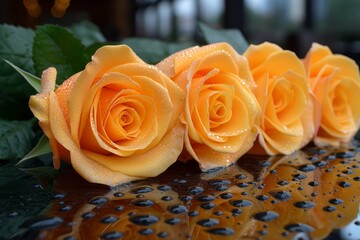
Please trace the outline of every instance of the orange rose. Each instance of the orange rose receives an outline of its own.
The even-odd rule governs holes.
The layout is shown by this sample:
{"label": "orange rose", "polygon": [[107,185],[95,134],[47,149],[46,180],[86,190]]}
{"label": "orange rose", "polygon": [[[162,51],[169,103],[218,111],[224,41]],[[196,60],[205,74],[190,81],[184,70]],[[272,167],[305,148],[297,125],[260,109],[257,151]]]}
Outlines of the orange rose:
{"label": "orange rose", "polygon": [[183,126],[178,122],[178,117],[183,108],[184,95],[181,89],[167,77],[154,67],[146,64],[128,47],[124,45],[118,46],[106,46],[99,49],[84,70],[68,79],[54,92],[56,73],[54,68],[45,71],[42,79],[43,83],[43,89],[41,93],[31,97],[29,104],[45,134],[49,139],[54,155],[54,166],[59,167],[59,158],[69,161],[75,170],[88,181],[110,185],[115,185],[129,181],[158,175],[175,162],[183,147]]}
{"label": "orange rose", "polygon": [[249,86],[254,86],[246,59],[239,55],[229,44],[220,43],[200,47],[194,47],[176,53],[159,63],[157,67],[178,84],[186,93],[185,109],[181,116],[182,122],[186,125],[185,142],[187,153],[183,154],[184,161],[193,158],[199,162],[201,169],[205,171],[212,168],[228,166],[234,162],[251,148],[257,134],[256,128],[261,110]]}
{"label": "orange rose", "polygon": [[302,63],[293,52],[283,50],[275,44],[266,42],[259,45],[251,45],[243,55],[248,59],[252,75],[257,85],[257,87],[254,92],[263,112],[260,123],[258,140],[251,152],[258,153],[265,153],[270,155],[281,154],[289,154],[299,149],[308,143],[311,139],[315,130],[313,122],[313,102],[309,95],[309,88],[304,67]]}
{"label": "orange rose", "polygon": [[341,142],[347,142],[355,135],[359,127],[360,121],[360,103],[358,99],[360,92],[360,80],[358,67],[354,61],[342,55],[332,54],[330,48],[314,43],[307,54],[304,62],[308,75],[310,86],[316,98],[316,102],[319,107],[318,111],[320,115],[319,122],[315,123],[320,126],[314,140],[316,144],[330,144],[336,146]]}

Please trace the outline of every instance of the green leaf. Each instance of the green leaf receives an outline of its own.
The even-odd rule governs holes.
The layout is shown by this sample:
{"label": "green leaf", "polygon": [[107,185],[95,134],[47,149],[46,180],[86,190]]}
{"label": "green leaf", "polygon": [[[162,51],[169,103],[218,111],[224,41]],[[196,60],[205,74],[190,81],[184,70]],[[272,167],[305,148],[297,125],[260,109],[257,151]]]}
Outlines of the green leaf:
{"label": "green leaf", "polygon": [[87,47],[95,43],[103,42],[107,42],[105,38],[98,27],[94,24],[90,22],[86,21],[81,21],[83,22],[76,23],[70,26],[69,29],[75,36],[81,40],[82,44],[86,46]]}
{"label": "green leaf", "polygon": [[[33,30],[27,29],[21,27],[17,27],[9,25],[0,25],[0,59],[6,59],[11,62],[15,65],[24,70],[32,74],[36,73],[33,68],[32,53],[32,49],[34,34]],[[0,93],[11,95],[22,96],[28,96],[35,92],[11,66],[7,64],[2,63],[0,66]]]}
{"label": "green leaf", "polygon": [[34,132],[33,128],[35,121],[33,119],[26,121],[8,121],[0,119],[0,160],[10,160],[19,159],[26,155],[30,151],[32,147],[32,142],[35,136],[35,132]]}
{"label": "green leaf", "polygon": [[35,69],[38,75],[41,75],[43,71],[49,67],[55,67],[57,70],[57,82],[59,84],[74,74],[84,69],[87,59],[83,52],[85,48],[81,41],[74,36],[71,32],[59,26],[51,25],[45,25],[37,27],[33,47],[33,60]]}
{"label": "green leaf", "polygon": [[127,45],[132,48],[135,53],[144,61],[150,64],[155,64],[159,62],[163,59],[168,56],[167,45],[163,42],[158,40],[141,38],[125,38],[122,43]]}
{"label": "green leaf", "polygon": [[193,43],[169,43],[157,40],[152,39],[140,38],[125,38],[122,43],[127,45],[133,49],[133,50],[141,59],[150,64],[155,64],[159,62],[173,53],[191,46],[193,46]]}
{"label": "green leaf", "polygon": [[230,44],[239,54],[241,54],[247,49],[249,45],[248,43],[240,31],[236,29],[215,29],[208,26],[200,22],[199,26],[201,31],[204,35],[205,40],[208,44],[220,42],[226,42]]}
{"label": "green leaf", "polygon": [[25,78],[25,79],[38,93],[41,92],[42,87],[41,86],[41,79],[23,70],[16,66],[8,60],[4,59],[5,62],[7,63],[16,70],[19,74]]}
{"label": "green leaf", "polygon": [[36,146],[20,160],[17,164],[17,166],[21,165],[21,164],[30,159],[47,154],[51,152],[51,147],[50,149],[49,141],[45,135],[43,135],[40,139]]}
{"label": "green leaf", "polygon": [[49,191],[41,187],[40,182],[35,176],[26,173],[16,168],[11,164],[3,164],[0,168],[0,197],[1,201],[0,208],[0,239],[9,239],[15,235],[21,228],[21,225],[27,220],[37,216],[40,212],[48,206],[51,200],[51,195]]}

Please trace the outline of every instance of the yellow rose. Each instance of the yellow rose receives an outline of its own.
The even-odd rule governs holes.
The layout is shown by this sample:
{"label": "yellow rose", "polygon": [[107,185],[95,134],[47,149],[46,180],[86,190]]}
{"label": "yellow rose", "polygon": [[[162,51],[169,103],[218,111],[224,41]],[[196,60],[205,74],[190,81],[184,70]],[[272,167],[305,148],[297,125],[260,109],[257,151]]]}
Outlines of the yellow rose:
{"label": "yellow rose", "polygon": [[259,45],[251,45],[243,55],[248,59],[252,75],[257,85],[254,93],[262,109],[262,114],[260,123],[258,140],[251,151],[254,153],[265,153],[269,155],[282,154],[289,154],[299,149],[308,143],[312,138],[315,130],[313,122],[313,102],[309,94],[309,88],[306,77],[305,69],[302,63],[293,52],[282,50],[279,46],[266,42]]}
{"label": "yellow rose", "polygon": [[184,106],[184,93],[177,85],[153,66],[147,65],[128,47],[124,45],[102,47],[94,55],[91,61],[83,71],[73,76],[66,81],[54,92],[56,72],[53,68],[45,71],[42,79],[43,85],[42,93],[31,97],[29,104],[45,134],[49,139],[54,155],[54,166],[59,167],[59,158],[69,161],[75,170],[88,181],[109,185],[114,185],[137,179],[156,176],[161,173],[176,161],[183,147],[183,141],[184,127],[179,122],[178,117]]}
{"label": "yellow rose", "polygon": [[347,142],[355,135],[359,127],[360,121],[360,103],[358,99],[360,92],[360,83],[359,70],[357,64],[352,60],[342,55],[333,54],[329,48],[315,43],[311,48],[307,54],[304,62],[308,75],[310,86],[315,96],[320,117],[316,124],[319,128],[314,140],[316,144],[330,144],[336,146],[341,142]]}
{"label": "yellow rose", "polygon": [[185,140],[185,145],[187,152],[183,154],[184,161],[193,158],[199,162],[201,169],[205,171],[212,168],[228,166],[249,150],[252,146],[257,134],[256,128],[261,110],[249,87],[254,86],[246,59],[238,54],[229,44],[219,43],[200,47],[194,47],[176,53],[159,63],[157,67],[181,87],[186,93],[185,109],[181,116],[182,122],[186,125]]}

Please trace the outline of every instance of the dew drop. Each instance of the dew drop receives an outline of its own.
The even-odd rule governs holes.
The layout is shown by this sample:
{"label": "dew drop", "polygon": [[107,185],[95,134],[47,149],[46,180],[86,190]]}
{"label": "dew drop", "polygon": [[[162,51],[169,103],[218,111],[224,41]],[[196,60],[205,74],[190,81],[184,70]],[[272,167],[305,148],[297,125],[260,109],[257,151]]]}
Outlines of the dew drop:
{"label": "dew drop", "polygon": [[236,185],[240,188],[245,188],[249,186],[249,184],[245,182],[243,182]]}
{"label": "dew drop", "polygon": [[314,165],[310,164],[304,164],[306,165],[299,166],[298,169],[299,170],[303,172],[310,172],[315,170],[316,168]]}
{"label": "dew drop", "polygon": [[175,214],[179,214],[187,212],[189,210],[186,207],[186,206],[178,204],[176,205],[175,205],[168,207],[168,209],[171,213]]}
{"label": "dew drop", "polygon": [[138,187],[136,188],[131,190],[131,193],[134,194],[143,194],[153,191],[153,189],[149,187]]}
{"label": "dew drop", "polygon": [[325,161],[319,161],[313,164],[317,167],[321,167],[319,168],[327,166],[328,163]]}
{"label": "dew drop", "polygon": [[233,194],[231,193],[222,193],[221,195],[220,193],[220,198],[225,199],[229,199],[233,197]]}
{"label": "dew drop", "polygon": [[112,240],[119,239],[123,237],[123,234],[121,232],[115,231],[111,231],[113,232],[108,232],[101,235],[101,238],[105,240]]}
{"label": "dew drop", "polygon": [[194,217],[199,215],[199,212],[195,210],[193,211],[188,212],[188,216],[190,217]]}
{"label": "dew drop", "polygon": [[294,205],[295,207],[304,209],[308,209],[313,208],[316,204],[312,202],[308,201],[298,201],[300,202],[295,202]]}
{"label": "dew drop", "polygon": [[154,202],[152,200],[146,199],[136,199],[130,202],[132,203],[132,204],[136,206],[143,207],[150,207],[154,205]]}
{"label": "dew drop", "polygon": [[232,235],[236,232],[234,230],[230,228],[225,227],[223,228],[213,228],[206,231],[208,232],[215,235],[219,235],[226,236]]}
{"label": "dew drop", "polygon": [[329,155],[325,157],[324,160],[331,161],[336,159],[336,156],[334,155]]}
{"label": "dew drop", "polygon": [[115,192],[113,195],[116,197],[122,197],[125,195],[121,192]]}
{"label": "dew drop", "polygon": [[203,202],[210,202],[214,200],[215,198],[213,196],[209,195],[202,195],[204,196],[200,196],[196,198],[198,201]]}
{"label": "dew drop", "polygon": [[329,202],[330,203],[335,205],[339,205],[344,203],[345,202],[341,199],[337,198],[332,198],[334,199],[330,199]]}
{"label": "dew drop", "polygon": [[116,212],[117,211],[122,211],[126,208],[122,205],[119,205],[114,208]]}
{"label": "dew drop", "polygon": [[289,184],[287,181],[283,180],[280,181],[276,183],[279,185],[284,186]]}
{"label": "dew drop", "polygon": [[181,221],[181,219],[177,218],[169,218],[171,219],[166,219],[165,222],[166,223],[170,225],[176,225],[180,223]]}
{"label": "dew drop", "polygon": [[233,200],[235,201],[231,201],[230,203],[232,206],[239,207],[245,207],[253,205],[251,204],[253,203],[247,200]]}
{"label": "dew drop", "polygon": [[305,179],[307,176],[304,174],[298,173],[300,174],[296,174],[292,176],[294,177],[293,180],[296,181],[297,181]]}
{"label": "dew drop", "polygon": [[163,196],[161,199],[161,200],[166,201],[171,201],[173,198],[170,196]]}
{"label": "dew drop", "polygon": [[231,211],[233,216],[237,216],[241,214],[243,211],[240,209],[234,209]]}
{"label": "dew drop", "polygon": [[231,182],[229,180],[225,179],[217,179],[209,181],[209,185],[213,187],[223,186],[225,185],[227,186],[231,184]]}
{"label": "dew drop", "polygon": [[65,198],[65,194],[63,193],[56,193],[58,192],[54,193],[52,197],[54,198],[52,199],[61,199]]}
{"label": "dew drop", "polygon": [[59,208],[59,211],[63,211],[64,212],[69,211],[73,208],[72,207],[71,205],[64,205],[66,206],[61,206],[63,207]]}
{"label": "dew drop", "polygon": [[338,183],[340,187],[341,186],[343,188],[347,188],[351,186],[351,184],[350,183],[345,181],[342,181]]}
{"label": "dew drop", "polygon": [[313,228],[310,226],[306,224],[300,223],[296,223],[298,224],[292,224],[285,226],[285,229],[291,232],[309,232],[313,231]]}
{"label": "dew drop", "polygon": [[201,208],[209,210],[210,209],[214,208],[216,205],[212,202],[209,202],[201,204]]}
{"label": "dew drop", "polygon": [[197,195],[201,194],[204,190],[204,188],[197,186],[193,187],[190,187],[188,190],[188,194],[193,195]]}
{"label": "dew drop", "polygon": [[19,214],[18,212],[14,211],[7,214],[7,216],[11,218],[13,217],[17,217]]}
{"label": "dew drop", "polygon": [[240,179],[246,179],[247,177],[247,175],[243,174],[239,174],[235,176],[235,178]]}
{"label": "dew drop", "polygon": [[103,218],[99,221],[102,223],[106,224],[110,224],[115,222],[118,221],[118,217],[114,216],[108,216]]}
{"label": "dew drop", "polygon": [[327,212],[332,212],[336,210],[336,207],[334,206],[326,206],[322,209]]}
{"label": "dew drop", "polygon": [[203,219],[198,221],[197,224],[203,227],[211,227],[215,226],[219,224],[219,221],[218,220],[213,218],[208,218],[210,219]]}
{"label": "dew drop", "polygon": [[163,185],[156,187],[159,189],[157,190],[163,191],[167,191],[173,189],[168,185]]}
{"label": "dew drop", "polygon": [[141,229],[137,232],[139,232],[139,234],[144,235],[150,235],[154,233],[154,230],[150,228],[143,228],[145,229]]}
{"label": "dew drop", "polygon": [[356,177],[354,177],[353,180],[358,181],[360,181],[360,177],[358,176]]}
{"label": "dew drop", "polygon": [[313,187],[318,186],[318,182],[316,181],[312,181],[308,183],[309,185]]}
{"label": "dew drop", "polygon": [[267,222],[273,221],[274,220],[278,218],[279,216],[279,214],[275,212],[271,211],[267,211],[265,212],[261,212],[254,215],[254,218],[260,221]]}
{"label": "dew drop", "polygon": [[39,230],[53,228],[59,226],[62,222],[63,224],[63,219],[59,217],[38,217],[25,221],[22,226],[22,227],[31,229],[35,230]]}
{"label": "dew drop", "polygon": [[85,219],[89,219],[94,217],[96,214],[93,212],[86,212],[81,215],[81,217]]}
{"label": "dew drop", "polygon": [[261,201],[265,201],[269,199],[269,196],[265,195],[260,195],[256,197],[257,199]]}
{"label": "dew drop", "polygon": [[348,169],[349,170],[343,170],[342,173],[345,174],[350,175],[354,173],[353,171]]}
{"label": "dew drop", "polygon": [[106,197],[101,196],[99,197],[95,197],[90,199],[89,202],[91,204],[95,205],[99,205],[107,203],[110,200]]}
{"label": "dew drop", "polygon": [[159,220],[160,219],[156,216],[152,215],[136,215],[129,218],[129,219],[132,223],[143,226],[148,226],[157,223]]}
{"label": "dew drop", "polygon": [[168,232],[161,232],[156,235],[160,238],[164,238],[168,237],[169,233],[168,235]]}
{"label": "dew drop", "polygon": [[188,202],[192,200],[194,198],[191,196],[184,196],[180,197],[180,200],[184,202]]}
{"label": "dew drop", "polygon": [[275,198],[282,201],[286,201],[290,199],[291,198],[291,194],[289,192],[285,191],[270,191],[269,193]]}
{"label": "dew drop", "polygon": [[340,152],[336,153],[336,157],[339,158],[345,159],[346,158],[351,158],[355,157],[355,154],[354,153],[349,151],[344,151],[346,152]]}

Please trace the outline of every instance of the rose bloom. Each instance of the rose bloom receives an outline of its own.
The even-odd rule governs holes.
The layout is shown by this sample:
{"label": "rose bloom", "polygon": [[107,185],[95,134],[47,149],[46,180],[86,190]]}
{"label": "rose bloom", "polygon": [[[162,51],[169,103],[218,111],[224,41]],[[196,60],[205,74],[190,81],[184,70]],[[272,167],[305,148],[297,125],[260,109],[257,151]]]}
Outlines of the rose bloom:
{"label": "rose bloom", "polygon": [[349,58],[343,55],[333,54],[329,48],[315,43],[311,48],[307,54],[304,62],[308,75],[309,82],[316,99],[317,108],[317,112],[320,116],[316,123],[319,127],[314,140],[316,144],[329,144],[334,146],[338,146],[340,142],[347,142],[354,136],[359,128],[360,120],[360,103],[359,99],[360,89],[360,83],[359,70],[357,64]]}
{"label": "rose bloom", "polygon": [[312,139],[315,129],[314,125],[313,102],[309,94],[310,89],[306,77],[305,69],[302,63],[293,52],[284,50],[272,43],[265,42],[259,45],[252,45],[245,51],[244,56],[248,59],[252,75],[257,85],[257,87],[254,92],[262,110],[262,114],[260,122],[258,139],[251,151],[252,153],[273,155],[280,154],[290,154],[306,145]]}
{"label": "rose bloom", "polygon": [[29,104],[32,111],[37,118],[44,133],[49,138],[51,147],[54,154],[54,167],[59,168],[59,158],[69,162],[80,175],[90,182],[112,185],[119,184],[133,180],[156,176],[161,173],[176,161],[183,148],[183,127],[179,122],[178,117],[184,106],[184,93],[175,83],[154,67],[145,63],[128,47],[124,45],[117,46],[106,46],[99,49],[94,55],[83,71],[69,78],[54,92],[56,70],[51,68],[44,72],[42,79],[43,88],[41,93],[31,97]]}
{"label": "rose bloom", "polygon": [[254,85],[246,59],[238,54],[229,44],[219,43],[200,47],[189,48],[174,54],[160,62],[157,67],[181,87],[186,93],[185,109],[181,116],[181,120],[186,125],[185,142],[186,151],[182,154],[182,160],[188,160],[192,158],[199,162],[201,168],[204,172],[213,168],[229,166],[251,148],[256,137],[260,111],[258,104],[251,90]]}

